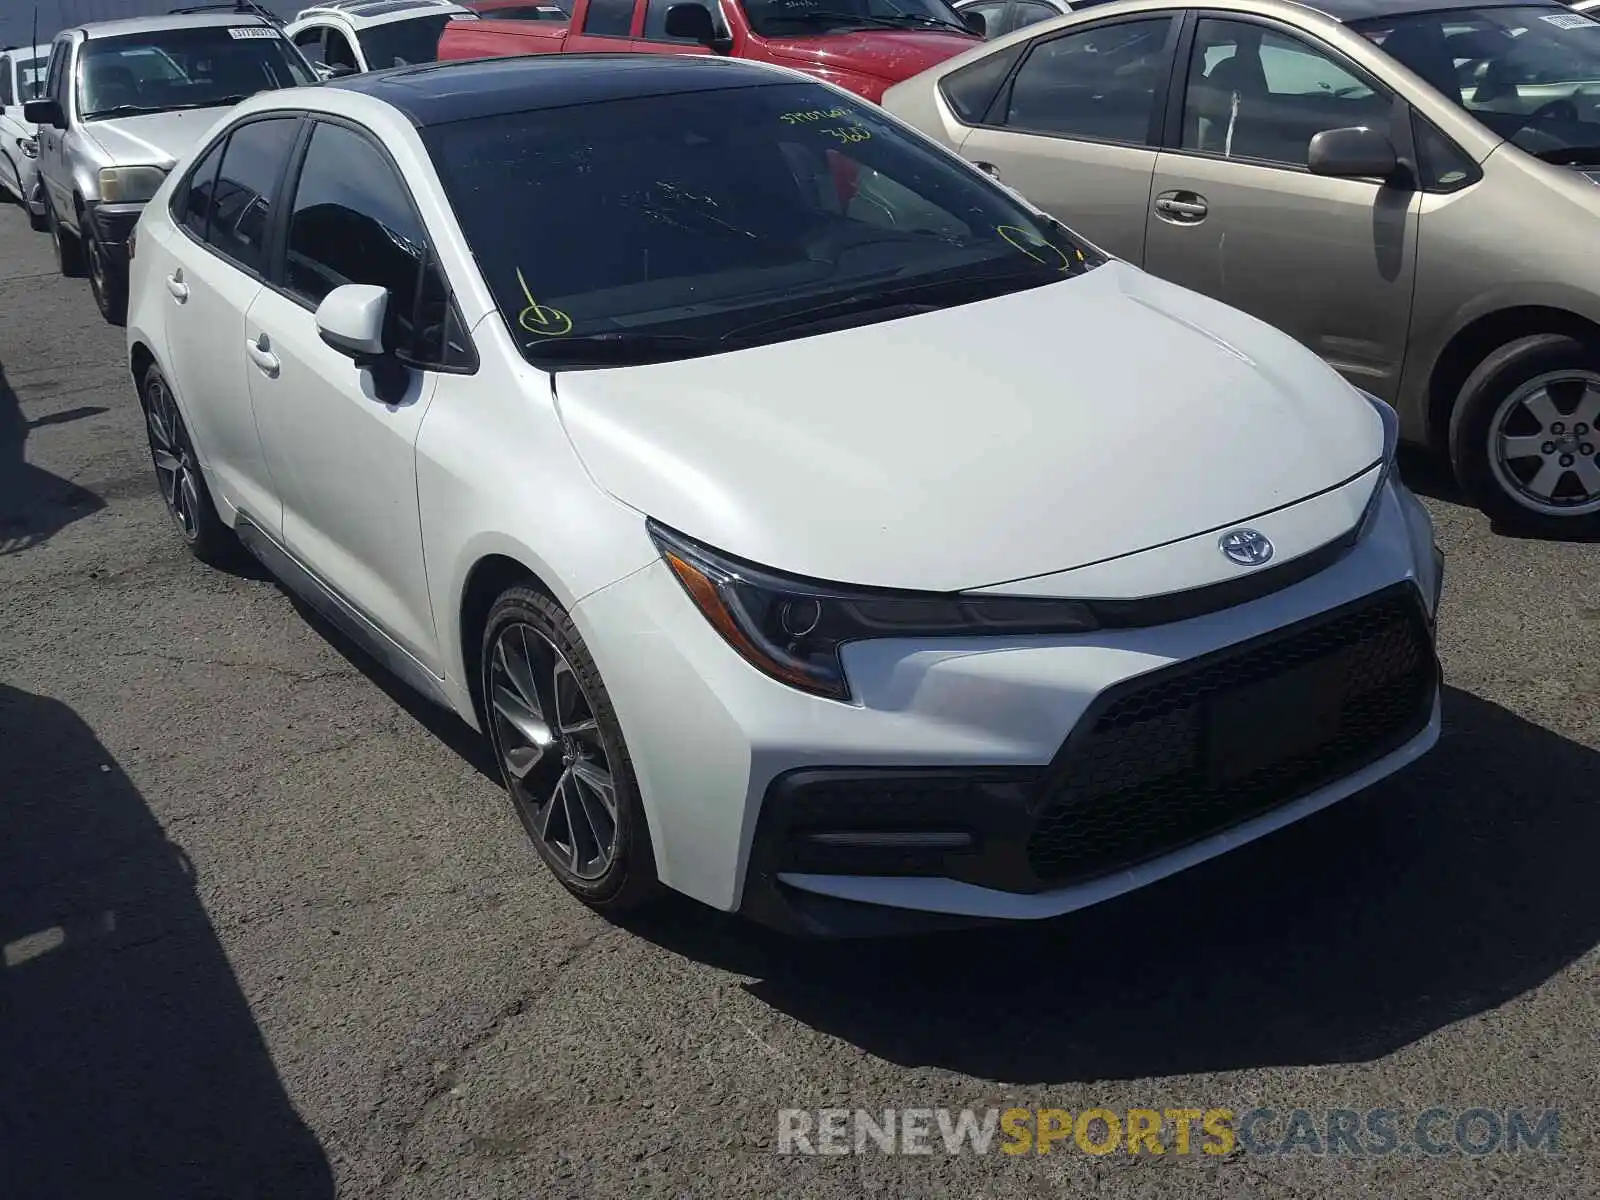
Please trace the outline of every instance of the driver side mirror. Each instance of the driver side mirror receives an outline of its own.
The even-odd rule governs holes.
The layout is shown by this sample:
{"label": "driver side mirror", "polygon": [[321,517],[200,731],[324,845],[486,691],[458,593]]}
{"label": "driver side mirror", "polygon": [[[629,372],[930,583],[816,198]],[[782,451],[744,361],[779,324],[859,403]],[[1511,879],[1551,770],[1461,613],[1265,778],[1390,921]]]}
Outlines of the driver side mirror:
{"label": "driver side mirror", "polygon": [[710,9],[697,0],[674,4],[667,9],[664,26],[664,31],[669,38],[691,41],[719,52],[726,52],[732,48],[731,38],[717,33]]}
{"label": "driver side mirror", "polygon": [[375,285],[349,284],[334,288],[325,296],[314,315],[319,335],[325,344],[363,366],[386,353],[383,331],[389,297],[388,290]]}
{"label": "driver side mirror", "polygon": [[987,18],[983,13],[973,10],[969,10],[960,14],[962,22],[968,30],[980,37],[987,37]]}
{"label": "driver side mirror", "polygon": [[1308,169],[1313,174],[1327,177],[1388,179],[1395,174],[1398,164],[1395,148],[1389,138],[1378,130],[1363,126],[1325,130],[1311,138],[1308,149]]}
{"label": "driver side mirror", "polygon": [[24,120],[30,123],[60,129],[66,129],[66,120],[59,103],[53,99],[29,100],[24,106]]}
{"label": "driver side mirror", "polygon": [[330,290],[317,309],[314,318],[320,339],[338,353],[350,358],[357,368],[371,372],[374,397],[383,403],[393,405],[402,402],[410,385],[411,373],[385,344],[384,330],[389,298],[389,290],[375,285],[347,284]]}

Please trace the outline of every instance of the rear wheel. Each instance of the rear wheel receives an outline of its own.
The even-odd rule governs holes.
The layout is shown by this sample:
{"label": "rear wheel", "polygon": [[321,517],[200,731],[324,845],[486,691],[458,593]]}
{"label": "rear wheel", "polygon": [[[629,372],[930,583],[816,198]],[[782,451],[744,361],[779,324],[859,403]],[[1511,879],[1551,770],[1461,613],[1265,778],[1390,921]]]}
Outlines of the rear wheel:
{"label": "rear wheel", "polygon": [[614,915],[637,907],[657,895],[653,850],[627,748],[599,670],[571,619],[554,600],[528,587],[513,587],[501,595],[490,612],[482,641],[480,675],[485,720],[507,790],[528,835],[551,872],[568,891],[601,912]]}
{"label": "rear wheel", "polygon": [[180,413],[160,369],[152,364],[145,372],[140,389],[152,459],[163,501],[194,557],[211,565],[225,562],[238,549],[235,537],[217,514]]}
{"label": "rear wheel", "polygon": [[81,242],[71,232],[62,227],[53,207],[46,201],[46,223],[53,245],[58,269],[64,277],[80,277],[83,273],[83,258]]}
{"label": "rear wheel", "polygon": [[1518,339],[1491,353],[1466,379],[1452,415],[1448,440],[1452,464],[1460,486],[1476,504],[1498,522],[1560,536],[1587,536],[1600,531],[1600,347],[1565,335],[1543,334]]}

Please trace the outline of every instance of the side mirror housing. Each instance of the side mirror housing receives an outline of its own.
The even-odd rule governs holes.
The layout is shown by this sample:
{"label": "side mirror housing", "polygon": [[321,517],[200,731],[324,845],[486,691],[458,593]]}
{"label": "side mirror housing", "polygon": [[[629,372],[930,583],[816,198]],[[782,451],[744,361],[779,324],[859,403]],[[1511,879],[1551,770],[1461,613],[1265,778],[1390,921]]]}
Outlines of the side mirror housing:
{"label": "side mirror housing", "polygon": [[694,0],[689,2],[673,4],[667,9],[664,28],[668,37],[692,41],[710,48],[718,41],[711,12],[705,5]]}
{"label": "side mirror housing", "polygon": [[319,336],[330,348],[364,366],[386,355],[383,332],[389,294],[386,289],[374,285],[348,284],[334,289],[324,298],[314,315]]}
{"label": "side mirror housing", "polygon": [[53,99],[29,100],[24,106],[24,119],[29,123],[61,129],[66,128],[66,120],[59,103]]}
{"label": "side mirror housing", "polygon": [[972,10],[968,10],[960,14],[962,22],[968,30],[980,37],[987,37],[987,19],[983,13]]}
{"label": "side mirror housing", "polygon": [[1369,127],[1358,126],[1326,130],[1318,133],[1311,139],[1308,149],[1308,169],[1313,174],[1330,177],[1389,179],[1397,171],[1398,161],[1393,144],[1385,134]]}

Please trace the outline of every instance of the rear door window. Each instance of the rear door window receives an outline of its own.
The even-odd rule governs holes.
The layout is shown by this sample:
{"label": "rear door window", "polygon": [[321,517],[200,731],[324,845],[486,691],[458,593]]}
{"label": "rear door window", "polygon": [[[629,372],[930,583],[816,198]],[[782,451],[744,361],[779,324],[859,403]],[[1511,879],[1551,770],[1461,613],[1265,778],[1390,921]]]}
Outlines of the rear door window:
{"label": "rear door window", "polygon": [[211,196],[205,238],[208,244],[252,273],[260,273],[265,263],[266,241],[279,185],[299,128],[299,116],[289,116],[249,122],[236,128],[229,137]]}

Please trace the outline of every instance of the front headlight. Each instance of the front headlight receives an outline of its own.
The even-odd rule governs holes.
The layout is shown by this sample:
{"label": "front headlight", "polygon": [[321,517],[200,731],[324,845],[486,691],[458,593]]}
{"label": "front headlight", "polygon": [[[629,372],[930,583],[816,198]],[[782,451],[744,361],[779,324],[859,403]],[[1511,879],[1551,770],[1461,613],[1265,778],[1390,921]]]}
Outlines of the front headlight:
{"label": "front headlight", "polygon": [[1395,409],[1375,396],[1356,387],[1357,392],[1373,406],[1382,420],[1384,439],[1382,465],[1379,477],[1362,517],[1356,535],[1358,540],[1365,537],[1376,520],[1390,480],[1396,468],[1399,434],[1399,421]]}
{"label": "front headlight", "polygon": [[163,168],[152,166],[103,167],[99,173],[99,185],[101,200],[105,203],[141,203],[150,200],[160,188],[166,177],[166,172]]}
{"label": "front headlight", "polygon": [[1095,628],[1095,618],[1086,605],[1077,601],[851,588],[784,576],[724,555],[651,521],[647,527],[665,560],[695,605],[729,645],[762,673],[798,689],[841,701],[851,697],[838,651],[847,642],[877,638],[1072,633]]}

